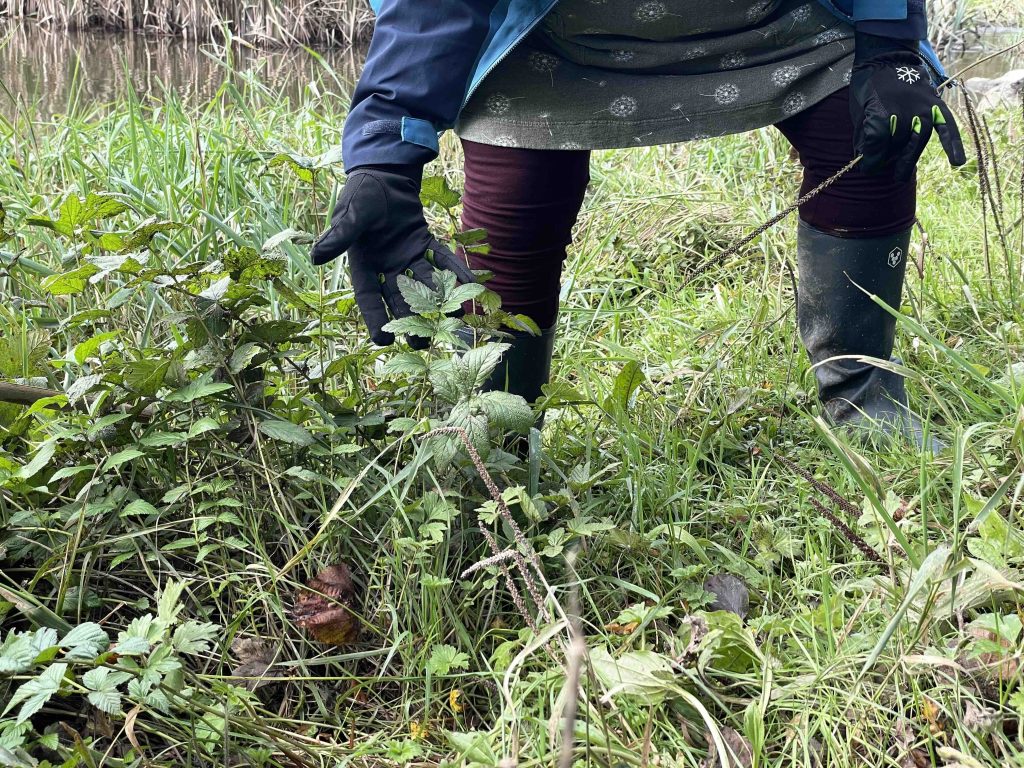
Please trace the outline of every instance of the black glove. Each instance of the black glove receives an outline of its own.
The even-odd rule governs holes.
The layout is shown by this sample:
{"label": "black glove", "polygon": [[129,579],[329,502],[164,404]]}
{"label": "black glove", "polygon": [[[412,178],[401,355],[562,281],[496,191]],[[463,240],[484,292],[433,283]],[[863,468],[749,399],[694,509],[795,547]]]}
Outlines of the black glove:
{"label": "black glove", "polygon": [[[471,270],[445,246],[432,236],[426,223],[420,197],[420,169],[397,167],[398,172],[381,167],[365,166],[350,172],[334,211],[330,228],[315,243],[311,252],[312,262],[317,265],[328,263],[347,251],[355,299],[374,343],[385,346],[394,342],[394,335],[382,329],[389,319],[409,316],[411,312],[397,285],[397,276],[405,274],[433,287],[433,267],[454,272],[462,283],[477,282]],[[427,251],[433,253],[428,261]]]}
{"label": "black glove", "polygon": [[881,37],[858,32],[856,36],[856,52],[851,79],[850,104],[855,133],[855,151],[864,156],[861,165],[866,173],[878,173],[893,163],[897,180],[909,181],[934,128],[952,166],[962,166],[966,161],[966,155],[957,124],[950,110],[938,95],[929,75],[928,67],[916,50],[916,42]]}

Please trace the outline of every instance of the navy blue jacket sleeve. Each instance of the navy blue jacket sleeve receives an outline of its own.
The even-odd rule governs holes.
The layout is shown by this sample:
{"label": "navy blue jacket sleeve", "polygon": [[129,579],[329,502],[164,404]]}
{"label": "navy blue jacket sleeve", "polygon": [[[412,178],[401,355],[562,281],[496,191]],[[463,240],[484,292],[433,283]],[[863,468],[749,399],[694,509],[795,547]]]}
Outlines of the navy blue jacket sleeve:
{"label": "navy blue jacket sleeve", "polygon": [[[856,27],[858,31],[873,35],[915,41],[927,39],[927,20],[925,0],[906,0],[906,14],[904,18],[893,19],[887,18],[871,18],[872,15],[886,15],[884,14],[872,14],[868,9],[858,14],[857,0],[855,0],[855,18],[860,17],[856,22]],[[859,0],[867,6],[871,0]]]}
{"label": "navy blue jacket sleeve", "polygon": [[346,170],[369,164],[425,164],[437,156],[437,132],[452,127],[462,106],[469,82],[490,30],[490,15],[500,0],[382,0],[365,66],[354,93],[352,106],[345,125],[343,140],[343,156]]}

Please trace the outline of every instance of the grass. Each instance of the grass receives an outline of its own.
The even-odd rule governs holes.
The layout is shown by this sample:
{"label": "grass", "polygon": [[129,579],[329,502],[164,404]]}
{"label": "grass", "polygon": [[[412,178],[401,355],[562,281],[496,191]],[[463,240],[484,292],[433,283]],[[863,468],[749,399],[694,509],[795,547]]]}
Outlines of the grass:
{"label": "grass", "polygon": [[[13,237],[0,248],[0,377],[81,395],[87,412],[44,401],[33,408],[0,404],[0,624],[9,639],[0,651],[0,702],[29,684],[54,687],[17,726],[22,699],[0,719],[0,763],[87,765],[558,765],[566,700],[578,702],[569,759],[579,765],[701,765],[716,738],[740,765],[1021,765],[1024,698],[1020,693],[1021,391],[1009,374],[1021,360],[1021,128],[1015,112],[990,115],[1007,247],[982,223],[977,162],[952,173],[934,145],[921,166],[920,220],[929,238],[921,275],[911,271],[897,351],[912,373],[912,404],[953,448],[933,459],[897,446],[871,451],[850,446],[815,417],[812,376],[797,340],[787,262],[794,258],[794,221],[776,227],[725,267],[690,284],[688,272],[794,199],[800,171],[772,130],[700,143],[599,154],[566,277],[553,390],[536,474],[493,449],[484,457],[541,568],[508,566],[527,609],[517,608],[498,564],[462,574],[492,552],[481,525],[501,552],[520,551],[514,533],[464,450],[423,436],[450,421],[452,408],[401,351],[372,349],[356,314],[339,264],[322,274],[309,266],[301,234],[266,243],[287,228],[316,233],[327,222],[336,170],[314,159],[339,141],[343,102],[329,82],[296,107],[252,81],[231,85],[197,112],[168,97],[155,108],[130,97],[118,108],[1,125],[9,160],[0,170],[0,196]],[[16,665],[12,634],[95,625],[110,639],[71,659],[53,637]],[[752,590],[748,620],[710,611],[704,578],[721,572],[739,576]],[[61,200],[106,192],[127,209],[55,232]],[[98,232],[141,233],[153,221],[180,225],[157,234],[139,269],[96,240]],[[819,513],[816,500],[844,519],[886,562],[875,565]],[[294,605],[334,613],[335,642],[323,643]],[[460,187],[458,149],[449,138],[438,170]],[[314,576],[338,562],[351,567],[356,588]],[[854,520],[792,467],[825,484],[860,513]],[[443,378],[449,353],[438,343],[427,354]],[[524,570],[542,593],[547,622],[532,603]],[[70,272],[82,278],[68,289],[48,275]],[[73,272],[102,262],[108,273]],[[439,231],[449,217],[433,208]]]}

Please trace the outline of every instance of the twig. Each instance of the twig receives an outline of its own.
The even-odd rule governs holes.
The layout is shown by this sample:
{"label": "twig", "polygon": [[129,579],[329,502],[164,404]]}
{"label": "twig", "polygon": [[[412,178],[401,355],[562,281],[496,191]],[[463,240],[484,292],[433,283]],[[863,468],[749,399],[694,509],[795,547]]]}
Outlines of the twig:
{"label": "twig", "polygon": [[800,197],[797,201],[766,221],[746,236],[719,254],[707,260],[697,268],[684,282],[684,286],[689,285],[702,275],[711,269],[722,264],[745,246],[769,229],[786,218],[800,207],[815,197],[855,167],[862,159],[862,155],[858,155],[837,172],[816,187]]}

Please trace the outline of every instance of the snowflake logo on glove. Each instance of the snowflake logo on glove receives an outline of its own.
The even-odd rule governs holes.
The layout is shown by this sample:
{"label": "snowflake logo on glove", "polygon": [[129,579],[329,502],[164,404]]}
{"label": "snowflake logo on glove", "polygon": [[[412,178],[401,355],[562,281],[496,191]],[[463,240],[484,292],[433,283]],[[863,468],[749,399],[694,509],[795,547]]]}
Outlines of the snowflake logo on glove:
{"label": "snowflake logo on glove", "polygon": [[896,71],[898,79],[909,84],[916,83],[920,78],[920,74],[917,69],[909,66],[899,66]]}

